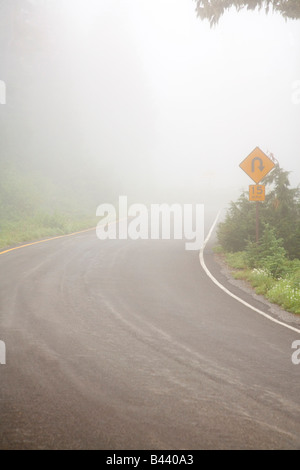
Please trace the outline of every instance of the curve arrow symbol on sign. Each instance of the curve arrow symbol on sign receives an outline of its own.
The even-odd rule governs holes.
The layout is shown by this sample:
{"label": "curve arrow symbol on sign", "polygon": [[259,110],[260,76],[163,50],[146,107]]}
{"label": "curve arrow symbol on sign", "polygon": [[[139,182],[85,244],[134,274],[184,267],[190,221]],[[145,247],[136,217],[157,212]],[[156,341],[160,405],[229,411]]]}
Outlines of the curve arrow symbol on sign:
{"label": "curve arrow symbol on sign", "polygon": [[239,165],[242,170],[257,184],[274,168],[275,164],[259,147],[256,147]]}
{"label": "curve arrow symbol on sign", "polygon": [[257,167],[261,170],[259,171],[263,171],[265,167],[264,167],[262,159],[259,157],[255,157],[252,161],[251,168],[251,170],[254,174],[255,170],[255,161],[259,161],[259,166]]}

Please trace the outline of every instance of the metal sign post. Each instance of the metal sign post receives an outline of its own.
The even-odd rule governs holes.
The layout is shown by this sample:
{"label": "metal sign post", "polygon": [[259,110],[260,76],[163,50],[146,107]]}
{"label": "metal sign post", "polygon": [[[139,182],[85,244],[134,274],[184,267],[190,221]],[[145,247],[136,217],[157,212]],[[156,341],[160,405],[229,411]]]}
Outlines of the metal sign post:
{"label": "metal sign post", "polygon": [[258,244],[259,240],[259,203],[260,202],[256,201],[256,241]]}

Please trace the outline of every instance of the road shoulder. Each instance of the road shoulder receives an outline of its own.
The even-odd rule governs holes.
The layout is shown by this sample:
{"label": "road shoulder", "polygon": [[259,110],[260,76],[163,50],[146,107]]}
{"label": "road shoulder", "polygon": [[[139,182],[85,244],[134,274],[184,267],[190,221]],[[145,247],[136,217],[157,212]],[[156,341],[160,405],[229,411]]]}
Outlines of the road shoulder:
{"label": "road shoulder", "polygon": [[300,317],[284,310],[279,306],[268,301],[264,296],[256,294],[254,289],[247,281],[234,279],[232,275],[232,270],[218,254],[214,253],[213,249],[214,243],[210,241],[207,245],[204,251],[204,258],[208,269],[218,282],[235,295],[241,298],[241,299],[274,318],[291,326],[299,329],[300,325]]}

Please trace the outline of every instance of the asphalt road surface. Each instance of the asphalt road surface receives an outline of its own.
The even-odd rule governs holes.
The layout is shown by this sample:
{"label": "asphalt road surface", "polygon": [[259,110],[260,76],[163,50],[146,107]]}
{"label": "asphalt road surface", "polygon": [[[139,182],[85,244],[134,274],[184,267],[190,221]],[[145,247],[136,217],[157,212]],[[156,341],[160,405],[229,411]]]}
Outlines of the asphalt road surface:
{"label": "asphalt road surface", "polygon": [[[185,251],[182,241],[99,241],[93,231],[20,249],[0,255],[0,340],[5,341],[7,350],[7,364],[0,366],[0,449],[177,449],[300,449],[300,365],[293,365],[291,345],[300,335],[266,319],[230,297],[215,285],[200,266],[198,251]],[[206,265],[226,284],[209,248],[205,252]],[[268,308],[240,290],[239,295],[268,313]]]}

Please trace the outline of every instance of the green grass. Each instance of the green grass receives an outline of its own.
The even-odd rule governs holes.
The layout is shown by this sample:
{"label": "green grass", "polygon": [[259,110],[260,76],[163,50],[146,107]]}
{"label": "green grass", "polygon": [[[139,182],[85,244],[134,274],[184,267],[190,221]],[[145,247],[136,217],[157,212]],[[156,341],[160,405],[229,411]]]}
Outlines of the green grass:
{"label": "green grass", "polygon": [[224,251],[221,245],[214,245],[212,249],[214,253],[219,254],[220,254],[224,253]]}
{"label": "green grass", "polygon": [[236,252],[234,253],[226,253],[225,255],[225,259],[229,266],[235,269],[243,269],[246,267],[245,260],[245,253],[243,252]]}
{"label": "green grass", "polygon": [[79,217],[69,216],[57,212],[52,214],[44,213],[40,213],[34,216],[18,220],[7,220],[1,222],[0,231],[0,249],[4,249],[13,246],[27,242],[42,239],[48,237],[52,237],[66,234],[82,230],[96,226],[97,222],[96,218],[90,217]]}
{"label": "green grass", "polygon": [[271,302],[276,303],[282,306],[287,310],[296,314],[300,314],[300,288],[294,287],[290,279],[285,278],[277,281],[273,286],[266,294],[266,296]]}
{"label": "green grass", "polygon": [[42,173],[30,170],[22,171],[14,165],[3,161],[0,165],[0,250],[35,240],[67,234],[96,226],[100,219],[95,217],[96,206],[93,193],[89,193],[85,185],[79,180],[75,192],[72,184],[67,181],[58,184]]}
{"label": "green grass", "polygon": [[236,279],[240,279],[248,281],[255,290],[257,294],[263,295],[270,301],[280,306],[284,309],[295,314],[300,314],[300,260],[297,259],[292,261],[286,259],[285,264],[285,275],[278,279],[274,278],[268,270],[269,269],[263,267],[250,269],[247,265],[245,252],[237,252],[235,253],[224,253],[225,260],[228,266],[233,269],[232,276]]}

